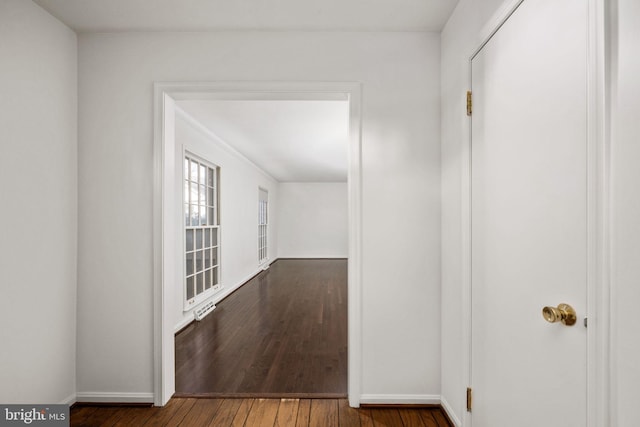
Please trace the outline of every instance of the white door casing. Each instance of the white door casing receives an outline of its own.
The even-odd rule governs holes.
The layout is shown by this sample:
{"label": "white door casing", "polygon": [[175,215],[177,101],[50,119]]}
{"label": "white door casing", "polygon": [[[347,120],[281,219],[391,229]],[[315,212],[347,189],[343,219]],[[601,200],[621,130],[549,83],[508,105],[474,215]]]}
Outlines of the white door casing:
{"label": "white door casing", "polygon": [[[472,60],[473,104],[471,154],[471,383],[473,390],[473,410],[471,417],[474,427],[529,426],[585,426],[587,413],[587,331],[581,322],[587,311],[588,241],[588,220],[587,63],[588,3],[581,0],[525,0]],[[578,323],[572,327],[546,323],[541,314],[542,306],[569,303],[578,311]]]}
{"label": "white door casing", "polygon": [[175,276],[175,260],[180,259],[175,252],[177,236],[182,234],[181,227],[176,227],[171,214],[177,205],[171,184],[176,180],[174,128],[175,100],[200,99],[324,99],[345,98],[349,100],[349,159],[348,182],[349,205],[348,334],[348,382],[349,404],[354,407],[359,406],[361,391],[361,324],[362,214],[361,127],[362,84],[357,82],[217,82],[199,83],[177,82],[154,83],[154,245],[154,405],[164,406],[175,392],[174,369],[174,325],[171,320],[171,297],[170,278]]}

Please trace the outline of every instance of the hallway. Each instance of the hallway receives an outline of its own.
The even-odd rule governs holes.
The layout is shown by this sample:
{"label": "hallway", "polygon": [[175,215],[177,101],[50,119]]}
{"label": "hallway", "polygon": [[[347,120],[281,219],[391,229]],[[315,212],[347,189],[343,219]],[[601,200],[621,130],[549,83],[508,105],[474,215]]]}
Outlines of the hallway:
{"label": "hallway", "polygon": [[194,322],[176,335],[176,396],[293,397],[347,397],[347,261],[343,259],[329,260],[299,260],[283,259],[277,261],[217,305],[216,310],[200,322]]}

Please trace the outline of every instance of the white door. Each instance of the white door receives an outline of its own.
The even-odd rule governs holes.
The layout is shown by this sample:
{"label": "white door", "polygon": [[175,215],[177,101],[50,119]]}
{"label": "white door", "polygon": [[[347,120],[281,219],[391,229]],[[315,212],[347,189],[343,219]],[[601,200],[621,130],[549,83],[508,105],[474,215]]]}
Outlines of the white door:
{"label": "white door", "polygon": [[[471,155],[472,344],[471,371],[473,398],[471,417],[473,427],[586,427],[586,330],[583,320],[586,315],[587,267],[587,0],[525,0],[472,60],[473,105]],[[570,305],[577,311],[577,323],[572,326],[546,322],[542,315],[543,306],[556,306],[562,302]]]}

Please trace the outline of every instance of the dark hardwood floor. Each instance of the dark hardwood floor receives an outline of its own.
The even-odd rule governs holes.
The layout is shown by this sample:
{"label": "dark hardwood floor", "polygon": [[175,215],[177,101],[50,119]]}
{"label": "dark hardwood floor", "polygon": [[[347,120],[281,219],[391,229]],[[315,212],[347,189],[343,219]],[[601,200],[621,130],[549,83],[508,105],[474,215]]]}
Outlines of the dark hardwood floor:
{"label": "dark hardwood floor", "polygon": [[296,427],[451,427],[440,408],[363,408],[355,409],[349,407],[346,399],[212,399],[172,398],[165,407],[110,407],[77,405],[72,408],[70,425],[74,427],[131,426],[139,427],[166,426],[223,427],[237,426],[254,427],[260,426],[271,427],[289,426]]}
{"label": "dark hardwood floor", "polygon": [[347,397],[347,260],[278,260],[267,270],[261,273],[218,304],[216,309],[202,321],[193,323],[176,336],[176,396],[245,397]]}
{"label": "dark hardwood floor", "polygon": [[[143,407],[76,405],[71,410],[70,426],[124,426],[265,427],[451,427],[441,408],[350,408],[346,399],[338,398],[311,399],[292,397],[347,396],[347,260],[280,260],[217,305],[217,309],[201,322],[192,324],[176,336],[176,396],[164,407]],[[258,398],[271,396],[280,398]]]}

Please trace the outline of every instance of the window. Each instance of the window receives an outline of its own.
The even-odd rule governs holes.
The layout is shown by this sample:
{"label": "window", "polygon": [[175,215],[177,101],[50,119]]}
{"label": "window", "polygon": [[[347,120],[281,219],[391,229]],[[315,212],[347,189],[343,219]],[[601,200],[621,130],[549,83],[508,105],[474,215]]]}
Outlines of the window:
{"label": "window", "polygon": [[185,267],[184,271],[185,297],[185,310],[189,309],[209,295],[220,289],[219,280],[219,243],[217,167],[186,153],[184,160],[184,176],[183,205],[185,232]]}
{"label": "window", "polygon": [[267,251],[268,221],[268,191],[259,187],[258,208],[258,256],[259,264],[262,264],[266,262],[268,257]]}

